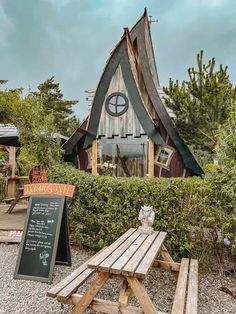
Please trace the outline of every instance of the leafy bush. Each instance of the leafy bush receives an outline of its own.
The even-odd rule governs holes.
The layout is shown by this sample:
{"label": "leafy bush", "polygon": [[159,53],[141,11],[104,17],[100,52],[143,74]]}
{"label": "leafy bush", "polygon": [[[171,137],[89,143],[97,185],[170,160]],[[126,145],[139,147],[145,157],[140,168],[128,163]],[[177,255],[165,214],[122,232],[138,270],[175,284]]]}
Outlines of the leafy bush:
{"label": "leafy bush", "polygon": [[94,176],[79,171],[71,166],[62,165],[51,168],[48,174],[50,181],[73,184],[77,187],[74,197],[69,201],[70,223],[72,237],[93,248],[97,249],[111,243],[129,228],[139,226],[138,215],[141,204],[153,205],[156,215],[154,229],[168,232],[166,244],[171,253],[179,256],[188,255],[198,257],[206,252],[212,256],[222,248],[223,239],[227,236],[231,241],[235,253],[236,251],[235,230],[236,225],[235,204],[236,180],[233,174],[229,175],[200,178],[190,178],[186,179],[178,178],[173,179],[155,178],[120,178],[105,176]]}
{"label": "leafy bush", "polygon": [[0,175],[0,202],[5,198],[7,191],[7,178]]}

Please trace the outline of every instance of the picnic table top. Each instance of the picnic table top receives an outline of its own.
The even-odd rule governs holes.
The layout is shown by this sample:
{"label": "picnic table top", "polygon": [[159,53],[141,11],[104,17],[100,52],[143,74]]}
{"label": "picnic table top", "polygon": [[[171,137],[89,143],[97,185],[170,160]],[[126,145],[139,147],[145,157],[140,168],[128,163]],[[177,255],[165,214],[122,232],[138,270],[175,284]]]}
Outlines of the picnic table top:
{"label": "picnic table top", "polygon": [[131,228],[124,234],[108,247],[89,261],[88,267],[103,272],[109,272],[109,273],[127,276],[134,276],[140,278],[145,278],[151,267],[165,240],[167,233],[163,232],[155,231],[150,234],[141,233],[139,229]]}

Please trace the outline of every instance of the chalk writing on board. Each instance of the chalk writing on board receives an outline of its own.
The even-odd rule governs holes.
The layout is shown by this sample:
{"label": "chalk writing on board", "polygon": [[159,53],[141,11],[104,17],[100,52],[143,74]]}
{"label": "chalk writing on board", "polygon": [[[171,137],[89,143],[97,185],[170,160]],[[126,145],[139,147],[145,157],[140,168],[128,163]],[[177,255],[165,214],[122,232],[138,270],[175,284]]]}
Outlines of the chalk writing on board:
{"label": "chalk writing on board", "polygon": [[[27,239],[25,245],[25,251],[35,251],[39,248],[52,249],[53,240],[53,234],[49,225],[54,223],[54,219],[45,219],[48,215],[51,218],[54,214],[59,208],[60,204],[54,201],[50,201],[47,203],[42,202],[33,204],[32,209],[31,217],[29,221],[27,233]],[[42,254],[46,252],[40,252],[40,259]],[[49,257],[49,253],[47,253],[47,257]],[[44,259],[44,265],[46,265]]]}
{"label": "chalk writing on board", "polygon": [[30,199],[22,241],[16,267],[14,278],[37,280],[51,283],[53,267],[57,257],[60,264],[71,265],[69,247],[69,240],[67,228],[68,228],[65,207],[65,196],[51,196],[37,195],[30,198]]}
{"label": "chalk writing on board", "polygon": [[41,252],[39,256],[40,256],[40,258],[42,261],[43,266],[47,266],[48,265],[47,260],[48,257],[50,256],[48,252],[44,250],[45,251]]}

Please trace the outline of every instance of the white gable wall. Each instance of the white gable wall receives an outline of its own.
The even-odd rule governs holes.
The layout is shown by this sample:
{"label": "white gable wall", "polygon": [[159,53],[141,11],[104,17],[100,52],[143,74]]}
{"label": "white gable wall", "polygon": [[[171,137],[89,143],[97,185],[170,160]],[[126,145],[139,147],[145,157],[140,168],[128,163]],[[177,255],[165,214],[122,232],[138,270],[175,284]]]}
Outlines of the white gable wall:
{"label": "white gable wall", "polygon": [[[97,136],[103,136],[108,137],[117,136],[124,137],[128,135],[138,136],[145,133],[134,111],[133,106],[130,100],[124,81],[120,64],[117,68],[115,73],[111,80],[108,90],[105,97],[104,103],[102,104],[102,108],[100,120],[98,130]],[[128,110],[120,116],[112,116],[108,114],[105,107],[105,103],[108,96],[116,92],[124,93],[128,100],[129,104]]]}

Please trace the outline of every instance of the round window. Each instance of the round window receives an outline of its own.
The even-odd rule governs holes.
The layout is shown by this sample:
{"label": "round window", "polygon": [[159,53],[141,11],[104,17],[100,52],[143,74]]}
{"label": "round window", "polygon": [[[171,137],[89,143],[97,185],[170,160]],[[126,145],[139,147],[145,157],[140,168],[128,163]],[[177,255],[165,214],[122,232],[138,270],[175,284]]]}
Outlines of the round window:
{"label": "round window", "polygon": [[117,92],[116,93],[112,93],[106,100],[106,109],[109,114],[113,116],[119,116],[126,112],[128,108],[128,101],[127,97],[124,94]]}

